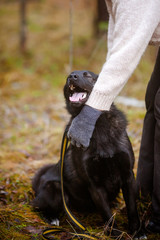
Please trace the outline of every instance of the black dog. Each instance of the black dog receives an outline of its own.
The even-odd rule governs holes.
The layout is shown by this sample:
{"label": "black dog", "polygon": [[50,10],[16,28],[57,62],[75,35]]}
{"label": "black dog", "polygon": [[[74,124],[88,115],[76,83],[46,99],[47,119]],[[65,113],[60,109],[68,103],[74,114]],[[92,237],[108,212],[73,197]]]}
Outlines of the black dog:
{"label": "black dog", "polygon": [[[68,205],[79,210],[91,209],[96,207],[105,221],[111,220],[112,214],[110,208],[110,204],[117,196],[121,188],[122,190],[127,209],[130,233],[134,233],[138,229],[140,224],[138,216],[136,204],[135,181],[133,172],[134,158],[132,147],[126,132],[127,121],[123,113],[116,108],[114,104],[111,107],[110,111],[103,112],[97,121],[93,135],[91,139],[89,148],[85,149],[78,148],[70,144],[66,154],[64,165],[64,182],[65,198]],[[33,205],[42,211],[49,220],[59,217],[60,212],[63,210],[63,206],[61,194],[60,177],[60,162],[56,164],[43,167],[35,176],[33,180],[33,189],[35,192],[36,197],[33,202]],[[71,118],[67,128],[68,129],[74,117],[80,112],[88,98],[91,91],[98,76],[91,72],[87,71],[74,71],[68,76],[67,81],[64,87],[64,93],[67,110],[71,114]]]}

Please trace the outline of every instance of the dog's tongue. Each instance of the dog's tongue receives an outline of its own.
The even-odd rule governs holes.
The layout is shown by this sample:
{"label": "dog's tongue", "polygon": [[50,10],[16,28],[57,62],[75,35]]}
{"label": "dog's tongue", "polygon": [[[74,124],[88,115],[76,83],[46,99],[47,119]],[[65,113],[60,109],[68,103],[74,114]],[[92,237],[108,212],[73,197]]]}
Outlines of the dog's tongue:
{"label": "dog's tongue", "polygon": [[72,102],[77,102],[84,99],[85,97],[86,99],[87,93],[85,92],[75,92],[71,97],[70,95],[69,100]]}

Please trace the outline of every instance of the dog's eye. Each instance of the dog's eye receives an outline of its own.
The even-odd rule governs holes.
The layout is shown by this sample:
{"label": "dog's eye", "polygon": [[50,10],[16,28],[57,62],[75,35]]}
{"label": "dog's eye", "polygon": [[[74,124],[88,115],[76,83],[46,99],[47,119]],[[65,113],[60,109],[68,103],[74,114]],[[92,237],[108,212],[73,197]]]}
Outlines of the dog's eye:
{"label": "dog's eye", "polygon": [[47,189],[49,189],[51,186],[50,182],[49,184],[48,182],[45,187]]}
{"label": "dog's eye", "polygon": [[92,77],[88,72],[84,72],[83,75],[83,76],[88,78],[92,78]]}
{"label": "dog's eye", "polygon": [[87,77],[88,73],[86,72],[84,72],[83,75],[85,77]]}

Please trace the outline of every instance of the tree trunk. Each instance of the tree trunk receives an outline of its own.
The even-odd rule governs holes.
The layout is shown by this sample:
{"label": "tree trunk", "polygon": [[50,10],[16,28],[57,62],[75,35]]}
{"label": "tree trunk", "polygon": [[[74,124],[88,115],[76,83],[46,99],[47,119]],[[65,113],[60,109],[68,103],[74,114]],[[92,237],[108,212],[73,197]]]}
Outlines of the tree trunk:
{"label": "tree trunk", "polygon": [[105,25],[107,26],[107,21],[108,23],[109,16],[106,5],[105,0],[97,0],[97,15],[95,21],[95,32],[96,36],[98,33],[98,35],[104,32],[105,30],[106,32]]}
{"label": "tree trunk", "polygon": [[26,4],[27,0],[20,0],[20,50],[23,54],[26,50],[26,46],[27,32],[27,28],[26,13]]}

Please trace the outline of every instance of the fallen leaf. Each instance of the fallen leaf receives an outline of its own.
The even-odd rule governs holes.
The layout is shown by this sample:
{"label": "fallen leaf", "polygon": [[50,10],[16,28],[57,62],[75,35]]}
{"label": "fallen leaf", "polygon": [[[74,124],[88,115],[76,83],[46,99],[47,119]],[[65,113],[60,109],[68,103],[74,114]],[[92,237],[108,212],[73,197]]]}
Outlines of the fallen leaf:
{"label": "fallen leaf", "polygon": [[27,233],[38,234],[40,234],[42,230],[32,226],[28,226],[24,228],[23,227],[23,231]]}

